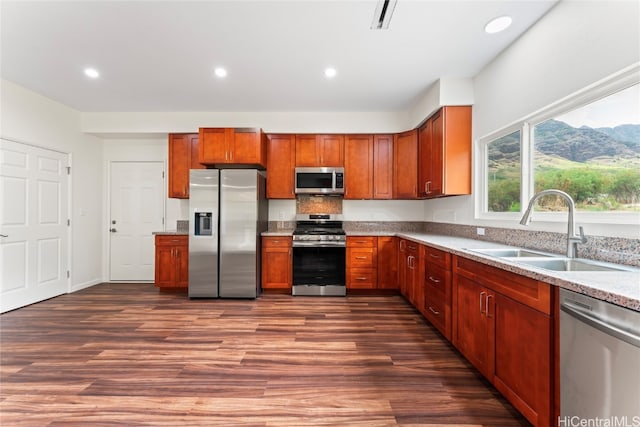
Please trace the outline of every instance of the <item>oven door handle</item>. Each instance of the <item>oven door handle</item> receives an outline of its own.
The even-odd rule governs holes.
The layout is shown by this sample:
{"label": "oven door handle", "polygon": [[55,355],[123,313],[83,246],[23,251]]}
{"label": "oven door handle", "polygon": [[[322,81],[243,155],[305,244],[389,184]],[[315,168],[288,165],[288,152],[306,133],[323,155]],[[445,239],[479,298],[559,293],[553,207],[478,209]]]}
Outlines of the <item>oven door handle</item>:
{"label": "oven door handle", "polygon": [[310,247],[333,248],[337,248],[346,247],[346,242],[307,242],[297,241],[299,242],[294,241],[291,246],[295,248],[298,247]]}

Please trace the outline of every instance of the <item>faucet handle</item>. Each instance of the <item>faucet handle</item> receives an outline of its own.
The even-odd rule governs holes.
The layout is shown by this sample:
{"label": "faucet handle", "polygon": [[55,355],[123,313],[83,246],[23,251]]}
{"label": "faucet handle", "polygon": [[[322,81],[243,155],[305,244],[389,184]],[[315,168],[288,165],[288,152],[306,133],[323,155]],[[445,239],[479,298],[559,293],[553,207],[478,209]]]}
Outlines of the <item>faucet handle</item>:
{"label": "faucet handle", "polygon": [[579,226],[579,231],[580,243],[584,243],[583,244],[587,242],[587,239],[584,233],[584,231],[583,226]]}

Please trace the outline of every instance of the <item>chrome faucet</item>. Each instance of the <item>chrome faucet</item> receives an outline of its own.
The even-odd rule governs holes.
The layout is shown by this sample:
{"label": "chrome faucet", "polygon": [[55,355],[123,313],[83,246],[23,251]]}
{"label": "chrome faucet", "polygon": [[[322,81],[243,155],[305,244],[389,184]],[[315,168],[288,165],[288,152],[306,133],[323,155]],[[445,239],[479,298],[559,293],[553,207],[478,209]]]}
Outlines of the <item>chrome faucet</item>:
{"label": "chrome faucet", "polygon": [[562,191],[554,189],[548,189],[537,193],[532,197],[526,210],[520,222],[521,225],[527,226],[530,220],[530,216],[534,205],[538,198],[548,195],[555,195],[559,196],[565,200],[568,206],[568,219],[567,242],[567,258],[575,258],[578,243],[586,243],[587,240],[584,234],[583,227],[579,226],[579,236],[575,232],[575,224],[574,220],[575,214],[575,204],[570,195]]}

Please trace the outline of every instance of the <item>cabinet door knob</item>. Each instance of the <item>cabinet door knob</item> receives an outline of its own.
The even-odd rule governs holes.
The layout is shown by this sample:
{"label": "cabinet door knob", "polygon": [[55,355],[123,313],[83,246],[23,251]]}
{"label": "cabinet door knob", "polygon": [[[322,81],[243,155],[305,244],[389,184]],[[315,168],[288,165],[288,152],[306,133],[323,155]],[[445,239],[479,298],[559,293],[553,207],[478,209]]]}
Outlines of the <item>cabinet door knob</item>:
{"label": "cabinet door knob", "polygon": [[482,308],[483,306],[483,298],[485,294],[486,296],[486,291],[485,293],[484,291],[480,293],[480,313],[484,313]]}

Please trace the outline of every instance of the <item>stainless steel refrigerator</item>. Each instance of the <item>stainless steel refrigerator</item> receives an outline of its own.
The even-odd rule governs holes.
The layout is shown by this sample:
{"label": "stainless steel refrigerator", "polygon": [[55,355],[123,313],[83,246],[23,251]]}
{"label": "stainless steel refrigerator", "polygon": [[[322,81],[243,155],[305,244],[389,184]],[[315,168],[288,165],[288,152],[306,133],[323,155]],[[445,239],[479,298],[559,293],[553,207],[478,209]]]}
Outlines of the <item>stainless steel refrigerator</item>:
{"label": "stainless steel refrigerator", "polygon": [[268,202],[266,198],[266,182],[264,172],[253,169],[195,169],[190,171],[189,228],[189,283],[188,292],[190,298],[256,298],[260,292],[261,271],[260,254],[260,235],[268,227]]}

